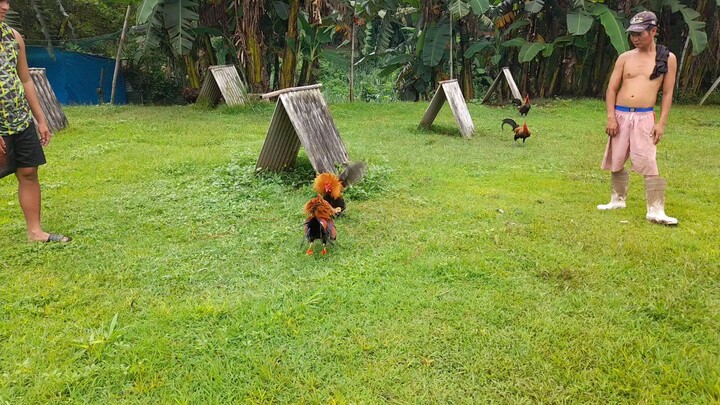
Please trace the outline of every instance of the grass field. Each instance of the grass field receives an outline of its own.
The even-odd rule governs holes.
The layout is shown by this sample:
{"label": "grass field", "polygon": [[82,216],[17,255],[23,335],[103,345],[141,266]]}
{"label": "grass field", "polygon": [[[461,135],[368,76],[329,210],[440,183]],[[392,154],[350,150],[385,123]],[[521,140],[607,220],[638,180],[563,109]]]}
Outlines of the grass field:
{"label": "grass field", "polygon": [[55,137],[46,151],[50,163],[41,169],[45,230],[70,234],[75,240],[69,245],[27,243],[14,178],[0,179],[0,403],[474,403],[717,403],[720,399],[720,261],[718,202],[720,198],[720,107],[675,106],[658,155],[661,173],[668,181],[667,212],[681,221],[677,228],[647,224],[642,178],[632,173],[628,209],[599,213],[594,206],[609,199],[609,175],[598,169],[605,142],[603,101],[552,100],[533,107],[527,122],[534,133],[525,146],[513,147],[510,132],[499,130],[502,117],[520,118],[512,107],[469,106],[477,130],[473,140],[462,139],[446,105],[431,132],[415,130],[428,103],[338,104],[330,108],[351,157],[369,162],[368,178],[348,193],[348,214],[337,221],[339,240],[327,256],[306,256],[301,244],[304,203],[311,197],[312,169],[302,151],[295,173],[255,176],[253,171],[274,106],[204,111],[190,107],[67,107],[71,128]]}

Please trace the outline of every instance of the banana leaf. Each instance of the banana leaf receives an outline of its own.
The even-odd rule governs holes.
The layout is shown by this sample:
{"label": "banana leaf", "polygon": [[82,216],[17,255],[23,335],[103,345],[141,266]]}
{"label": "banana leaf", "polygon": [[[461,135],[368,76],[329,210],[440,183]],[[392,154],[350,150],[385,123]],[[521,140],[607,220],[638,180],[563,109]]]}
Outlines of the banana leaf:
{"label": "banana leaf", "polygon": [[196,11],[198,4],[195,0],[165,0],[164,15],[165,27],[169,35],[171,47],[177,55],[190,55],[196,37],[192,31],[197,22],[199,15]]}
{"label": "banana leaf", "polygon": [[595,4],[592,11],[593,14],[599,16],[601,23],[605,29],[606,33],[610,39],[611,43],[618,53],[619,54],[626,52],[629,48],[627,37],[624,26],[617,16],[615,12],[611,10],[606,6],[601,4]]}
{"label": "banana leaf", "polygon": [[438,65],[443,56],[450,37],[450,25],[444,22],[438,23],[440,24],[433,23],[428,29],[425,35],[425,39],[423,47],[422,56],[423,62],[429,66],[434,66]]}
{"label": "banana leaf", "polygon": [[537,54],[545,49],[546,45],[545,43],[535,42],[528,42],[522,46],[518,54],[518,58],[521,63],[525,62],[529,62],[533,60],[537,55]]}
{"label": "banana leaf", "polygon": [[570,34],[575,35],[583,35],[587,33],[593,25],[594,19],[588,13],[583,10],[572,10],[567,14],[566,18],[568,30]]}

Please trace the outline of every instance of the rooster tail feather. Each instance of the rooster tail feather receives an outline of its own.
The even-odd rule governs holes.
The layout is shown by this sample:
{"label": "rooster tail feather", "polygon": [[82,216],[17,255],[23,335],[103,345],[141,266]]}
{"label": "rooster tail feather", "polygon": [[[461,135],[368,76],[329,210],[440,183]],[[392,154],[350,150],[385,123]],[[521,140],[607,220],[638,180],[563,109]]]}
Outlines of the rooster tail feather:
{"label": "rooster tail feather", "polygon": [[507,124],[511,126],[513,130],[517,128],[518,126],[518,125],[513,119],[507,118],[505,119],[503,119],[501,127],[501,129],[504,129],[504,125]]}
{"label": "rooster tail feather", "polygon": [[519,99],[514,99],[512,100],[513,104],[514,104],[519,107],[521,104],[522,106],[523,100]]}
{"label": "rooster tail feather", "polygon": [[359,182],[364,176],[366,168],[365,162],[361,161],[346,166],[344,170],[339,177],[343,187],[347,187],[351,185]]}

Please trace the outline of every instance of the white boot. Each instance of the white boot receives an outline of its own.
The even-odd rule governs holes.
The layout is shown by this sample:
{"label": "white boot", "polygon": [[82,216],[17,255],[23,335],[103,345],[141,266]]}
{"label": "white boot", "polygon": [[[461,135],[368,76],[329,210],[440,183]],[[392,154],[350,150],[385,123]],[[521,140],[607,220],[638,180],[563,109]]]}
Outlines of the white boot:
{"label": "white boot", "polygon": [[612,172],[611,177],[611,185],[612,189],[611,194],[611,201],[607,204],[598,205],[596,209],[603,210],[609,210],[626,208],[626,201],[629,179],[629,173],[623,169],[618,172]]}
{"label": "white boot", "polygon": [[678,225],[678,219],[665,215],[664,208],[666,183],[665,179],[657,177],[645,178],[646,195],[647,201],[647,210],[646,219],[651,222],[666,225]]}

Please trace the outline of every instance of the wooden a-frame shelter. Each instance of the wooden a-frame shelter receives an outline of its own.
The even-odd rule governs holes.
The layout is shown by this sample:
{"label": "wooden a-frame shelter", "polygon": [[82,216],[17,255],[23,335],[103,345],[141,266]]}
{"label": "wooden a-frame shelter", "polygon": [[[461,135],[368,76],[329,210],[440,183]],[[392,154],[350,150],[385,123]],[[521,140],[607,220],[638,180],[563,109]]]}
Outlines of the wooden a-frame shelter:
{"label": "wooden a-frame shelter", "polygon": [[66,128],[68,125],[68,120],[47,78],[45,68],[30,68],[29,70],[38,98],[42,110],[49,128],[53,132]]}
{"label": "wooden a-frame shelter", "polygon": [[699,105],[703,105],[706,100],[709,96],[717,87],[720,83],[720,78],[719,76],[710,88],[705,94],[702,98],[699,104]]}
{"label": "wooden a-frame shelter", "polygon": [[487,92],[481,103],[482,104],[486,103],[494,92],[499,89],[499,85],[503,78],[508,85],[512,94],[513,98],[522,101],[523,99],[511,73],[508,67],[502,67],[501,74],[497,76],[495,80],[490,87]]}
{"label": "wooden a-frame shelter", "polygon": [[209,67],[204,81],[198,94],[197,102],[208,102],[212,107],[219,103],[221,96],[225,101],[226,105],[233,106],[244,105],[247,101],[247,92],[243,89],[247,88],[242,82],[235,65],[217,65]]}
{"label": "wooden a-frame shelter", "polygon": [[471,138],[474,131],[474,125],[461,90],[456,79],[439,82],[439,86],[434,96],[424,114],[419,125],[419,128],[429,129],[446,100],[450,106],[451,110],[460,129],[462,136],[466,138]]}
{"label": "wooden a-frame shelter", "polygon": [[262,95],[263,99],[278,97],[275,110],[260,154],[256,166],[256,170],[268,170],[278,172],[294,167],[300,147],[304,147],[307,155],[315,171],[319,173],[336,171],[336,166],[348,162],[349,158],[329,110],[320,90],[321,84],[285,89]]}

